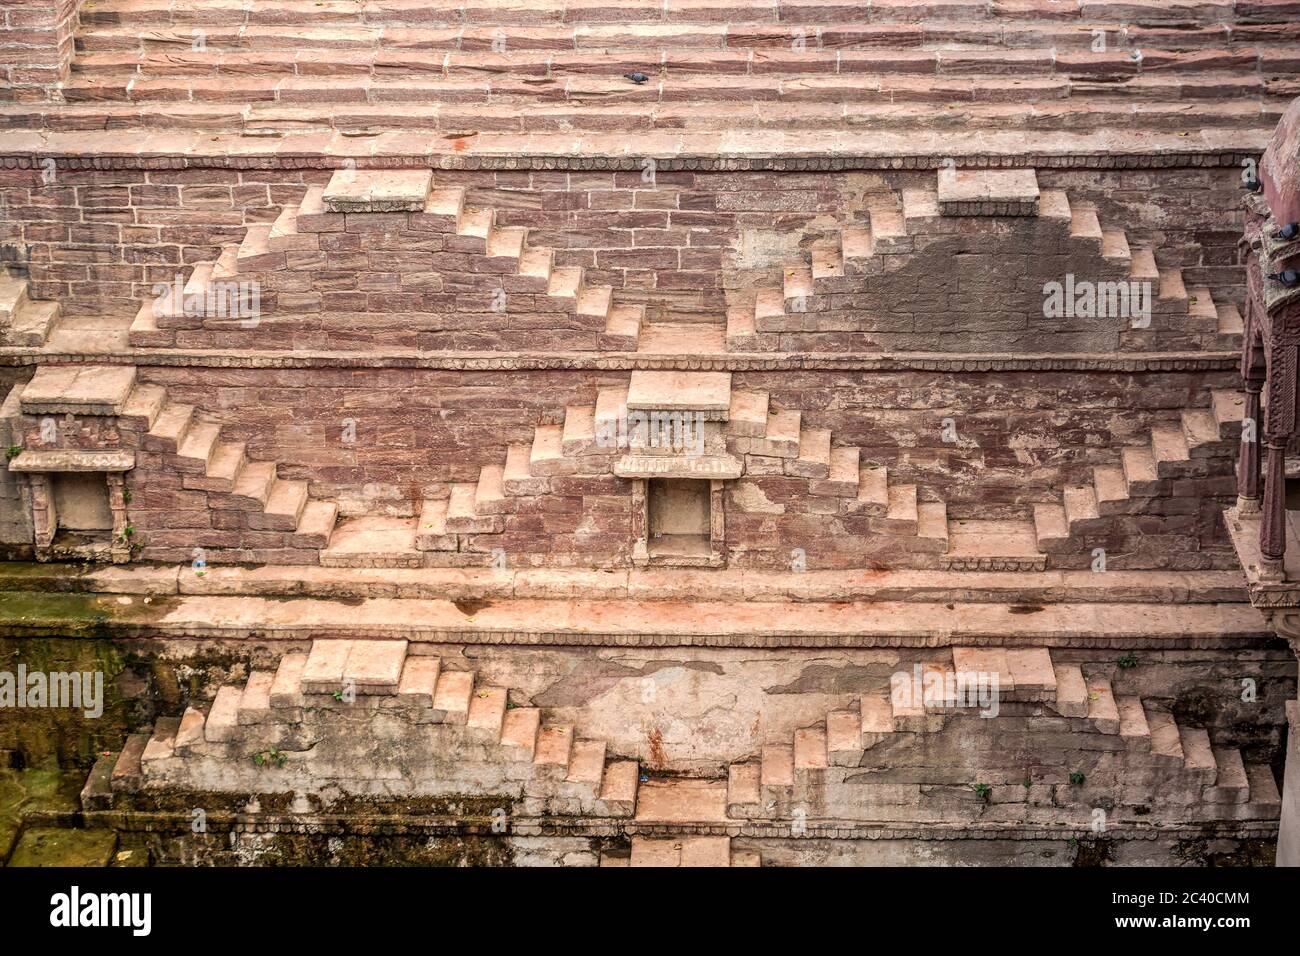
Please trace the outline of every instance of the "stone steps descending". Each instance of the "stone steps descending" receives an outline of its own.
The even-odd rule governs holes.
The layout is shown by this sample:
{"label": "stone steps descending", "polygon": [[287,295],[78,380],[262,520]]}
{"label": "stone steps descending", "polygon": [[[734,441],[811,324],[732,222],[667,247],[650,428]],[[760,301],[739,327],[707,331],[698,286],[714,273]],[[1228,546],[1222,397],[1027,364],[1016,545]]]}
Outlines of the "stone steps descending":
{"label": "stone steps descending", "polygon": [[638,762],[608,757],[605,742],[577,737],[572,726],[546,720],[540,708],[510,705],[506,688],[477,684],[475,671],[448,670],[436,656],[411,654],[406,640],[315,640],[308,653],[284,653],[275,670],[253,670],[243,684],[221,685],[208,709],[192,704],[181,718],[159,718],[151,734],[130,740],[115,765],[114,792],[138,791],[183,780],[187,760],[203,766],[250,759],[269,773],[308,755],[289,748],[311,713],[316,734],[353,735],[366,732],[350,713],[346,724],[329,713],[354,708],[362,715],[388,711],[414,724],[438,727],[428,745],[446,750],[446,759],[455,761],[468,742],[485,746],[487,763],[502,766],[508,780],[524,778],[527,796],[546,812],[631,817],[638,807]]}
{"label": "stone steps descending", "polygon": [[[1124,230],[1103,227],[1093,207],[1072,204],[1063,190],[1039,190],[1031,173],[1018,188],[1008,182],[1006,172],[963,171],[958,175],[946,169],[940,173],[938,190],[904,189],[897,207],[881,199],[869,210],[869,221],[840,227],[838,247],[824,242],[783,267],[781,285],[757,289],[751,310],[737,304],[727,315],[727,347],[733,351],[752,351],[845,348],[835,340],[845,333],[858,333],[865,347],[872,347],[873,336],[891,331],[890,316],[876,317],[864,311],[870,289],[906,263],[917,242],[940,240],[956,228],[950,216],[1004,216],[994,204],[967,201],[962,197],[988,195],[990,191],[1024,188],[1026,205],[1033,196],[1032,217],[1021,218],[1030,227],[1052,229],[1072,255],[1097,263],[1078,278],[1107,290],[1114,286],[1115,306],[1134,310],[1127,327],[1113,329],[1107,346],[1095,341],[1082,351],[1166,348],[1240,349],[1241,322],[1234,308],[1216,303],[1207,289],[1185,290],[1179,269],[1159,269],[1151,250],[1131,249]],[[1026,314],[1045,309],[1040,296],[1027,299]],[[1065,290],[1072,310],[1075,293]],[[1137,283],[1148,283],[1145,293]]]}
{"label": "stone steps descending", "polygon": [[28,295],[28,281],[0,264],[0,343],[10,346],[40,347],[45,344],[51,328],[59,317],[60,309],[58,303],[30,299]]}
{"label": "stone steps descending", "polygon": [[[297,286],[295,267],[300,261],[307,270],[323,239],[344,231],[350,215],[370,230],[403,229],[445,234],[446,252],[472,256],[472,262],[454,282],[466,285],[466,298],[483,297],[483,311],[500,314],[502,344],[529,347],[544,333],[562,348],[635,350],[644,318],[644,305],[615,303],[612,286],[589,283],[581,266],[556,266],[554,249],[531,245],[527,228],[498,224],[496,210],[467,204],[465,188],[436,186],[429,173],[341,170],[324,186],[310,187],[299,203],[285,205],[274,223],[250,226],[238,246],[226,247],[218,261],[196,264],[179,297],[174,292],[141,305],[127,338],[134,347],[213,346],[244,343],[270,347],[295,347],[297,331],[332,330],[336,310],[360,307],[378,311],[390,297],[360,302],[343,292],[336,306],[331,289],[270,293],[232,315],[224,307],[226,292],[246,297],[245,286]],[[474,343],[472,338],[433,332],[425,333],[428,347]],[[409,332],[397,331],[398,341],[409,342]],[[341,325],[337,334],[352,335]]]}
{"label": "stone steps descending", "polygon": [[1244,394],[1228,390],[1211,390],[1209,406],[1183,409],[1177,424],[1152,427],[1148,446],[1127,446],[1120,451],[1120,464],[1094,467],[1092,484],[1066,487],[1061,504],[1049,503],[1035,505],[1033,523],[1036,549],[1049,555],[1059,555],[1070,550],[1091,550],[1083,538],[1105,534],[1118,517],[1145,513],[1150,505],[1166,507],[1170,499],[1234,494],[1234,464],[1244,407]]}
{"label": "stone steps descending", "polygon": [[1032,743],[1034,722],[1041,721],[1043,734],[1056,733],[1064,717],[1074,733],[1090,732],[1119,739],[1122,750],[1137,755],[1150,754],[1134,764],[1134,788],[1151,775],[1194,788],[1197,803],[1226,806],[1253,803],[1262,814],[1276,801],[1276,792],[1261,779],[1258,792],[1252,793],[1249,777],[1258,768],[1247,768],[1237,748],[1213,746],[1205,730],[1177,724],[1170,715],[1130,695],[1116,695],[1109,680],[1099,672],[1085,676],[1078,664],[1054,663],[1048,648],[953,648],[950,654],[894,674],[890,689],[862,695],[853,706],[828,712],[824,721],[795,730],[791,744],[763,745],[757,760],[748,758],[729,765],[725,814],[732,819],[778,819],[786,809],[817,802],[834,818],[834,808],[821,789],[845,775],[834,768],[858,768],[871,748],[890,745],[901,735],[941,735],[952,718],[975,715],[986,717],[993,729],[1004,712],[1019,721],[1029,720],[1026,744]]}

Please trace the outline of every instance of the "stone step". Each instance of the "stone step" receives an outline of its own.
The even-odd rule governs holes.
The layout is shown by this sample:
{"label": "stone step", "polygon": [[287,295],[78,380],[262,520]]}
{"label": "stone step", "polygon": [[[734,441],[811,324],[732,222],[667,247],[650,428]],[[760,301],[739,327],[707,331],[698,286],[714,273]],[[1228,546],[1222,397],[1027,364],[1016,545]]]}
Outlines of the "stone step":
{"label": "stone step", "polygon": [[146,436],[145,447],[150,450],[175,452],[184,440],[193,420],[194,406],[168,401],[164,406]]}
{"label": "stone step", "polygon": [[754,310],[740,306],[728,308],[726,316],[726,343],[728,351],[751,351],[758,347],[758,332]]}
{"label": "stone step", "polygon": [[709,355],[723,355],[727,349],[724,328],[701,322],[685,323],[667,323],[648,326],[641,332],[636,348],[639,353],[666,355],[678,357],[699,357]]}
{"label": "stone step", "polygon": [[824,479],[810,479],[808,491],[812,496],[856,497],[858,490],[860,471],[860,449],[853,447],[838,446],[831,448],[828,471],[828,476]]}
{"label": "stone step", "polygon": [[1125,510],[1131,498],[1128,478],[1124,468],[1112,466],[1098,466],[1093,469],[1093,482],[1094,492],[1098,505],[1099,513],[1112,514]]}
{"label": "stone step", "polygon": [[635,812],[639,779],[639,766],[636,761],[614,761],[606,765],[596,809],[599,814],[611,816],[630,817]]}
{"label": "stone step", "polygon": [[1129,276],[1131,280],[1157,283],[1161,277],[1155,258],[1154,253],[1151,249],[1143,248],[1131,252]]}
{"label": "stone step", "polygon": [[561,448],[564,456],[572,457],[595,453],[613,454],[613,449],[597,446],[596,409],[594,405],[574,405],[565,407],[565,417],[562,429]]}
{"label": "stone step", "polygon": [[313,640],[301,674],[300,691],[304,694],[331,694],[341,691],[348,657],[354,642],[350,640]]}
{"label": "stone step", "polygon": [[493,229],[495,212],[492,208],[474,207],[463,207],[458,218],[457,231],[458,235],[484,240],[484,251],[486,251],[486,242]]}
{"label": "stone step", "polygon": [[502,478],[502,489],[505,494],[510,496],[546,494],[549,490],[549,481],[543,477],[534,477],[530,472],[531,445],[510,445],[507,450],[507,456]]}
{"label": "stone step", "polygon": [[1204,795],[1207,803],[1245,804],[1250,798],[1250,787],[1246,769],[1241,753],[1237,748],[1216,746],[1211,749],[1216,769],[1216,778],[1213,786],[1207,788]]}
{"label": "stone step", "polygon": [[597,795],[604,775],[606,752],[606,745],[603,741],[587,740],[576,740],[573,744],[572,753],[565,782],[583,784],[591,788],[593,796]]}
{"label": "stone step", "polygon": [[632,304],[614,306],[610,308],[604,332],[598,340],[598,347],[604,351],[638,351],[644,314],[644,306]]}
{"label": "stone step", "polygon": [[271,715],[270,693],[275,679],[275,672],[271,671],[255,670],[249,674],[240,697],[236,722],[241,726],[260,724],[270,719]]}
{"label": "stone step", "polygon": [[1281,797],[1271,767],[1267,764],[1251,764],[1246,766],[1246,774],[1249,787],[1249,803],[1263,811],[1269,816],[1275,815],[1281,809]]}
{"label": "stone step", "polygon": [[828,763],[833,766],[857,766],[863,753],[863,726],[862,715],[859,710],[841,710],[828,713],[826,720],[826,746]]}
{"label": "stone step", "polygon": [[579,267],[560,267],[554,269],[550,276],[546,291],[549,296],[577,300],[583,285],[583,270]]}
{"label": "stone step", "polygon": [[831,429],[802,427],[799,436],[799,455],[793,459],[787,460],[785,468],[786,474],[811,479],[824,480],[828,479],[831,459]]}
{"label": "stone step", "polygon": [[912,536],[917,533],[918,510],[917,505],[917,489],[915,485],[899,484],[888,486],[888,505],[884,516],[877,520],[876,525],[881,533]]}
{"label": "stone step", "polygon": [[795,770],[825,769],[828,765],[828,749],[827,732],[824,724],[818,726],[796,730],[794,735],[793,756]]}
{"label": "stone step", "polygon": [[235,685],[224,685],[218,689],[208,713],[204,731],[205,740],[212,743],[227,742],[234,739],[238,729],[238,716],[242,693],[242,688]]}
{"label": "stone step", "polygon": [[1063,506],[1071,533],[1076,533],[1089,522],[1096,521],[1099,517],[1098,503],[1094,486],[1087,485],[1066,488],[1063,494]]}
{"label": "stone step", "polygon": [[269,703],[272,708],[288,708],[302,706],[302,686],[303,674],[309,657],[307,653],[291,652],[281,655],[269,693]]}
{"label": "stone step", "polygon": [[1219,427],[1221,439],[1237,441],[1240,437],[1242,420],[1245,416],[1245,393],[1229,390],[1211,390],[1212,410]]}
{"label": "stone step", "polygon": [[1151,446],[1141,447],[1130,446],[1122,449],[1121,458],[1129,496],[1146,496],[1158,493],[1160,479],[1156,461]]}
{"label": "stone step", "polygon": [[693,372],[637,370],[630,374],[626,404],[628,409],[646,411],[697,411],[720,417],[726,414],[730,408],[731,376],[730,372]]}
{"label": "stone step", "polygon": [[264,524],[268,530],[296,531],[308,501],[308,485],[306,481],[275,478],[267,496],[261,520],[257,521],[250,515],[250,526],[254,524]]}
{"label": "stone step", "polygon": [[584,285],[578,296],[575,308],[576,315],[607,319],[612,305],[613,287],[602,285],[590,286]]}
{"label": "stone step", "polygon": [[1158,473],[1162,475],[1175,475],[1179,473],[1177,466],[1189,462],[1190,454],[1182,428],[1176,427],[1159,426],[1151,429],[1151,451]]}
{"label": "stone step", "polygon": [[508,702],[508,693],[504,688],[489,686],[478,686],[474,690],[470,700],[466,723],[467,731],[476,739],[496,743],[500,741]]}
{"label": "stone step", "polygon": [[453,724],[466,724],[474,687],[475,674],[471,671],[450,671],[443,669],[440,674],[434,693],[433,709],[442,713],[443,722]]}
{"label": "stone step", "polygon": [[122,417],[126,418],[139,419],[146,429],[151,429],[168,401],[167,391],[163,386],[142,384],[137,382],[132,389],[122,407]]}
{"label": "stone step", "polygon": [[1107,229],[1102,232],[1100,247],[1100,252],[1103,257],[1126,265],[1130,263],[1131,253],[1127,237],[1123,230],[1115,229]]}
{"label": "stone step", "polygon": [[476,510],[477,490],[479,485],[472,483],[460,483],[452,486],[445,518],[445,531],[461,534],[485,534],[500,533],[503,527],[503,520],[499,514],[479,514]]}
{"label": "stone step", "polygon": [[1130,749],[1149,752],[1151,745],[1151,732],[1142,702],[1136,695],[1116,695],[1115,701],[1120,720],[1119,733]]}
{"label": "stone step", "polygon": [[535,755],[541,717],[540,709],[529,707],[517,707],[507,709],[503,719],[500,743],[505,759],[517,762],[532,763]]}
{"label": "stone step", "polygon": [[1103,677],[1091,677],[1086,679],[1088,698],[1088,718],[1099,732],[1105,734],[1118,734],[1120,730],[1120,716],[1111,683]]}
{"label": "stone step", "polygon": [[519,227],[494,227],[487,240],[486,253],[487,258],[513,260],[517,261],[522,257],[527,235],[527,230]]}
{"label": "stone step", "polygon": [[701,836],[654,838],[634,836],[631,841],[630,867],[676,868],[681,867],[730,867],[731,863],[731,841],[729,837]]}
{"label": "stone step", "polygon": [[447,499],[427,499],[422,502],[421,512],[418,518],[414,538],[414,546],[417,551],[456,551],[459,546],[457,535],[453,532],[449,532],[446,526],[446,520],[449,503]]}
{"label": "stone step", "polygon": [[344,683],[355,689],[357,695],[376,696],[390,696],[397,693],[407,656],[408,641],[402,640],[357,640],[352,643],[344,669]]}
{"label": "stone step", "polygon": [[186,430],[184,438],[177,447],[177,456],[189,462],[177,463],[177,467],[190,473],[207,474],[210,468],[218,446],[220,425],[211,422],[193,421]]}
{"label": "stone step", "polygon": [[328,544],[337,521],[338,507],[335,502],[324,500],[307,500],[290,541],[290,547],[303,548],[325,548]]}
{"label": "stone step", "polygon": [[1069,522],[1065,509],[1062,505],[1044,503],[1034,505],[1033,519],[1036,544],[1039,551],[1046,551],[1059,544],[1069,540],[1070,534]]}
{"label": "stone step", "polygon": [[[416,548],[417,522],[411,519],[382,516],[346,517],[338,521],[330,536],[329,545],[320,552],[319,560],[322,566],[340,568],[348,567],[417,568],[423,565],[423,553]],[[426,550],[447,550],[444,548],[430,547]]]}
{"label": "stone step", "polygon": [[1167,712],[1145,707],[1147,721],[1150,731],[1150,750],[1154,754],[1172,759],[1182,763],[1185,759],[1180,731],[1172,716]]}
{"label": "stone step", "polygon": [[871,464],[861,466],[859,470],[856,496],[854,501],[846,507],[843,504],[841,509],[872,516],[885,516],[890,509],[891,501],[887,468],[883,466]]}
{"label": "stone step", "polygon": [[769,397],[768,392],[733,389],[730,394],[730,405],[728,413],[727,432],[732,435],[754,438],[761,438],[766,434],[769,416]]}
{"label": "stone step", "polygon": [[1103,239],[1103,233],[1095,209],[1076,206],[1072,205],[1070,233],[1073,238],[1095,241],[1099,247]]}
{"label": "stone step", "polygon": [[114,792],[137,792],[143,783],[142,759],[144,751],[150,740],[151,734],[138,733],[128,735],[114,765],[110,776],[111,786]]}
{"label": "stone step", "polygon": [[179,730],[180,718],[165,716],[156,718],[153,730],[141,755],[141,767],[147,772],[149,764],[172,757],[174,753],[176,734]]}
{"label": "stone step", "polygon": [[1017,698],[1023,700],[1056,701],[1057,681],[1054,667],[1049,650],[1043,647],[1033,648],[1010,648],[1006,649],[1006,658]]}
{"label": "stone step", "polygon": [[762,748],[761,757],[760,783],[763,788],[788,788],[794,785],[794,760],[793,747],[788,745],[767,745]]}
{"label": "stone step", "polygon": [[219,441],[214,449],[211,457],[208,461],[205,473],[201,479],[188,476],[184,480],[184,487],[228,493],[232,493],[241,472],[247,463],[246,452],[246,443]]}
{"label": "stone step", "polygon": [[28,285],[27,280],[14,275],[6,269],[0,268],[0,326],[7,327],[12,325],[15,317],[28,301]]}
{"label": "stone step", "polygon": [[[811,268],[802,265],[786,267],[784,271],[782,292],[785,300],[807,299],[814,295],[814,280]],[[790,311],[806,311],[806,304],[803,309],[795,308]]]}
{"label": "stone step", "polygon": [[533,760],[535,773],[552,775],[561,779],[568,774],[574,743],[572,725],[546,725],[539,728]]}
{"label": "stone step", "polygon": [[577,473],[577,462],[565,456],[563,452],[563,428],[559,425],[542,425],[536,427],[529,457],[529,474],[535,477],[547,477],[567,475]]}
{"label": "stone step", "polygon": [[798,457],[802,427],[802,416],[799,410],[769,408],[766,429],[762,439],[752,439],[749,443],[749,452],[754,455],[791,459]]}
{"label": "stone step", "polygon": [[1055,663],[1053,668],[1057,686],[1054,708],[1062,717],[1083,718],[1089,715],[1091,706],[1089,688],[1080,667],[1074,664]]}
{"label": "stone step", "polygon": [[761,766],[758,762],[730,763],[728,770],[727,797],[728,816],[737,816],[746,808],[759,805],[761,801]]}
{"label": "stone step", "polygon": [[[946,547],[936,552],[946,555],[946,566],[955,571],[1043,571],[1044,558],[1039,552],[1039,540],[1036,523],[1025,520],[991,520],[964,519],[946,523]],[[920,514],[934,506],[927,503],[919,506]],[[918,539],[923,533],[918,531]]]}
{"label": "stone step", "polygon": [[503,486],[504,468],[500,465],[485,465],[480,470],[478,482],[474,487],[473,510],[476,515],[491,515],[502,514],[507,510]]}
{"label": "stone step", "polygon": [[[434,703],[438,681],[441,675],[441,660],[435,656],[416,656],[408,654],[403,661],[399,681],[395,692],[400,700],[423,709],[432,710]],[[470,713],[473,714],[473,706],[471,701]]]}
{"label": "stone step", "polygon": [[1178,725],[1178,731],[1184,758],[1184,765],[1187,769],[1198,773],[1203,779],[1204,785],[1213,786],[1217,776],[1217,769],[1210,740],[1207,731],[1201,728]]}

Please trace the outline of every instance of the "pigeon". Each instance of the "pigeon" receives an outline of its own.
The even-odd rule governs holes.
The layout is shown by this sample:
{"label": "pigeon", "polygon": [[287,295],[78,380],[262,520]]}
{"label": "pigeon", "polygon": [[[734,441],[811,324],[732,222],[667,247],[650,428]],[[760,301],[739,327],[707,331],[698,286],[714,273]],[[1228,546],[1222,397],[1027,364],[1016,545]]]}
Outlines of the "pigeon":
{"label": "pigeon", "polygon": [[645,83],[649,78],[648,76],[638,71],[625,74],[624,77],[639,85]]}

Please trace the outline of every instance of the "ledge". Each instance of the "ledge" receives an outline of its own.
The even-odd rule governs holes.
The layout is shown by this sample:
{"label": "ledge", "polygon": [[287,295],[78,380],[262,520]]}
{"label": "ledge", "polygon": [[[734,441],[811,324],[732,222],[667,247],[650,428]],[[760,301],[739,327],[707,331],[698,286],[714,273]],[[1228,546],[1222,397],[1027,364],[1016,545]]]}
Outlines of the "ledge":
{"label": "ledge", "polygon": [[325,638],[402,639],[436,644],[599,647],[826,648],[913,648],[1014,645],[1124,650],[1267,649],[1277,643],[1261,614],[1249,605],[1063,604],[1030,607],[989,603],[826,602],[818,603],[713,601],[539,600],[342,599],[188,595],[134,599],[128,596],[0,592],[0,637],[89,635],[125,639],[283,640],[300,642]]}
{"label": "ledge", "polygon": [[108,451],[90,451],[59,449],[45,450],[24,450],[9,463],[9,470],[14,472],[33,473],[107,472],[124,472],[133,469],[135,465],[134,452],[128,450]]}
{"label": "ledge", "polygon": [[22,367],[61,363],[77,364],[233,368],[399,368],[480,371],[509,370],[603,370],[666,369],[690,371],[737,371],[802,370],[980,372],[1025,371],[1142,372],[1201,371],[1235,371],[1241,362],[1238,352],[973,354],[969,353],[729,353],[712,356],[677,356],[621,352],[424,352],[408,349],[366,351],[129,349],[98,351],[73,351],[23,347],[0,348],[0,367]]}
{"label": "ledge", "polygon": [[[1136,169],[1191,167],[1239,167],[1243,159],[1260,157],[1272,129],[1204,129],[1182,133],[1086,133],[986,131],[965,134],[946,131],[795,131],[747,130],[689,133],[654,132],[636,136],[618,133],[480,133],[450,146],[445,136],[411,132],[390,132],[357,136],[327,131],[264,136],[138,130],[57,132],[6,130],[6,153],[0,155],[0,168],[38,168],[50,157],[63,169],[176,169],[197,168],[266,169],[345,169],[349,159],[368,168],[420,168],[474,170],[641,170],[645,158],[653,158],[660,171],[768,171],[931,170],[952,164],[974,168],[1039,168]],[[1026,151],[1027,136],[1035,148]]]}

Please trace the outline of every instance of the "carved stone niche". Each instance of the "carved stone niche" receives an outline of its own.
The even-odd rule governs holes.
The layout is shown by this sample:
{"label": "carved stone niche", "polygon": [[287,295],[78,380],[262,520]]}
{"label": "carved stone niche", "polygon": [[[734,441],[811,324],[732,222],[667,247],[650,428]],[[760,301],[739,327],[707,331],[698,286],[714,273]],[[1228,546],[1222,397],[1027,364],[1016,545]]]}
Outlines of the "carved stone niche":
{"label": "carved stone niche", "polygon": [[38,561],[65,560],[86,560],[124,563],[131,559],[131,544],[126,513],[124,473],[134,467],[134,454],[129,451],[32,450],[24,450],[9,464],[10,471],[22,477],[24,498],[31,512],[35,554]]}
{"label": "carved stone niche", "polygon": [[691,478],[637,478],[633,486],[633,515],[635,540],[633,550],[633,563],[638,566],[721,567],[725,565],[725,527],[723,507],[723,481]]}

